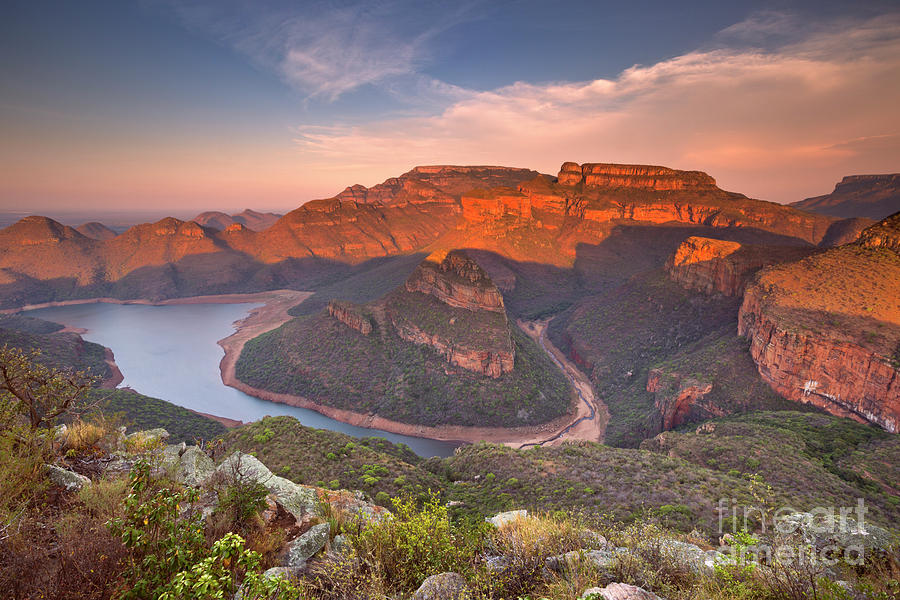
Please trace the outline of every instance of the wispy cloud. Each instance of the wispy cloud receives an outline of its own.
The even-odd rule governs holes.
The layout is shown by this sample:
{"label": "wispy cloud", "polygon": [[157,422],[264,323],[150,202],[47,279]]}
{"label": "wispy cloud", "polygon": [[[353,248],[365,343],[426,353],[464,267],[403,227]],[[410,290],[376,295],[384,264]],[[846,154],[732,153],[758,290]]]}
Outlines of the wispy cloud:
{"label": "wispy cloud", "polygon": [[[553,173],[562,160],[644,162],[710,170],[724,187],[778,201],[796,200],[830,186],[835,179],[852,172],[897,170],[900,160],[900,38],[900,14],[882,15],[877,20],[820,24],[800,36],[789,35],[793,20],[769,13],[728,29],[720,40],[740,37],[742,43],[703,49],[651,65],[631,67],[614,79],[546,84],[519,83],[487,92],[455,90],[455,99],[437,115],[383,120],[360,126],[300,127],[296,138],[309,168],[327,169],[336,164],[353,165],[358,179],[370,183],[419,163],[487,162],[536,167]],[[767,49],[775,34],[792,42]]]}
{"label": "wispy cloud", "polygon": [[412,4],[398,0],[364,0],[352,2],[323,1],[298,4],[264,0],[249,2],[241,0],[195,0],[191,2],[169,2],[169,6],[187,26],[204,32],[234,47],[260,66],[276,73],[289,85],[308,97],[333,100],[346,93],[369,84],[390,84],[394,79],[410,77],[417,86],[421,69],[430,59],[429,41],[442,31],[477,16],[478,2],[473,0],[446,4],[423,1]]}

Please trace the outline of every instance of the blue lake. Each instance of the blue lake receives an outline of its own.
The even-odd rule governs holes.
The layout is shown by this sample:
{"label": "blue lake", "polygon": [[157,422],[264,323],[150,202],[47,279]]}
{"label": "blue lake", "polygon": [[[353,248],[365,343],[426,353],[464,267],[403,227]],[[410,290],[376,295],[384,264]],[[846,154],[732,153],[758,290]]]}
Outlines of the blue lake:
{"label": "blue lake", "polygon": [[159,398],[197,411],[247,422],[257,420],[266,415],[291,415],[307,426],[337,431],[358,437],[380,436],[394,442],[403,442],[420,456],[450,456],[458,444],[402,435],[345,424],[310,410],[262,400],[225,385],[221,380],[219,364],[225,353],[216,342],[234,332],[234,323],[260,304],[194,304],[155,306],[132,304],[91,303],[26,311],[27,315],[87,330],[85,339],[111,348],[124,377],[123,386],[128,386],[145,395]]}

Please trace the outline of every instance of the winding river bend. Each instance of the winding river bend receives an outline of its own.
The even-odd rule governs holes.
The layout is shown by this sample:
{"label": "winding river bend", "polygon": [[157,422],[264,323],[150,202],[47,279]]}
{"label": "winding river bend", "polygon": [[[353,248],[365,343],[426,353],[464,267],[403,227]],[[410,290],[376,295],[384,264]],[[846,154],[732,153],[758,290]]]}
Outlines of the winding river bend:
{"label": "winding river bend", "polygon": [[248,422],[257,420],[267,415],[288,415],[296,417],[304,425],[341,432],[357,437],[380,436],[394,442],[403,442],[420,456],[449,456],[459,444],[403,435],[346,424],[311,410],[261,400],[222,383],[219,367],[224,351],[216,342],[234,333],[234,322],[247,316],[247,312],[263,304],[173,304],[169,305],[119,304],[97,302],[28,310],[25,314],[84,330],[83,338],[110,347],[125,378],[121,385],[130,387],[145,395],[160,398],[196,411]]}

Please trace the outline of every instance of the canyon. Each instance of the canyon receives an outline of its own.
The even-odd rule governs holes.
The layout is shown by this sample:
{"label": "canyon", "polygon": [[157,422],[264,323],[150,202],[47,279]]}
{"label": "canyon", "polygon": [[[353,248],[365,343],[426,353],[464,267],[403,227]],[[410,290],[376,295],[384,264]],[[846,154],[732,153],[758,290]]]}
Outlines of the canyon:
{"label": "canyon", "polygon": [[[664,428],[736,408],[722,405],[720,387],[742,381],[738,348],[729,346],[725,379],[712,379],[710,391],[683,375],[677,388],[665,389],[650,355],[671,341],[670,358],[700,361],[701,346],[687,348],[703,335],[704,343],[725,343],[722,332],[743,301],[738,326],[762,379],[785,399],[815,403],[887,427],[895,427],[890,368],[894,321],[877,311],[847,313],[823,306],[818,318],[839,324],[808,328],[808,339],[800,343],[780,336],[786,327],[813,320],[807,307],[772,305],[767,279],[778,265],[803,270],[831,259],[820,257],[854,248],[851,264],[862,261],[861,251],[895,255],[900,243],[895,218],[874,226],[868,218],[839,218],[754,199],[719,188],[710,174],[650,165],[564,162],[555,177],[527,169],[487,166],[419,166],[370,188],[355,184],[330,198],[310,201],[283,216],[246,211],[238,215],[210,212],[187,222],[172,218],[135,226],[115,237],[97,227],[76,230],[44,217],[28,217],[0,232],[0,302],[5,306],[93,297],[158,300],[176,297],[289,288],[315,289],[356,273],[363,279],[368,264],[384,264],[385,275],[400,284],[387,293],[336,292],[317,303],[327,318],[345,328],[341,335],[369,337],[372,342],[424,347],[443,358],[442,377],[464,372],[496,381],[515,373],[520,342],[507,314],[509,301],[516,317],[534,320],[572,308],[547,329],[555,344],[598,383],[610,376],[632,378],[627,361],[610,365],[591,327],[608,327],[596,318],[598,292],[629,284],[636,301],[658,311],[649,321],[663,329],[647,331],[646,365],[627,391],[653,406]],[[846,356],[847,367],[858,375],[817,373],[822,355]],[[803,292],[831,298],[867,290],[848,280],[841,289],[821,290],[813,286]],[[392,272],[386,259],[418,254],[427,257],[411,270]],[[657,270],[686,293],[682,306],[663,298],[672,291],[652,274]],[[723,297],[704,308],[717,316],[702,326],[698,295]],[[837,380],[863,382],[860,398],[837,385]],[[874,333],[865,333],[865,318],[876,318]],[[862,363],[874,344],[880,359]],[[868,183],[847,178],[841,190]]]}

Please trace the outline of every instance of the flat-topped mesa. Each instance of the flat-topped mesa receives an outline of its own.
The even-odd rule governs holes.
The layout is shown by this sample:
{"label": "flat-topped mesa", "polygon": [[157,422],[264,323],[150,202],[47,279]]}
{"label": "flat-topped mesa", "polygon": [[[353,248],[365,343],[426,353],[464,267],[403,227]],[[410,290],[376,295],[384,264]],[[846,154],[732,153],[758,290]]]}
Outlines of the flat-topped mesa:
{"label": "flat-topped mesa", "polygon": [[880,220],[900,210],[900,173],[889,174],[845,176],[835,187],[831,193],[806,199],[790,204],[796,208],[844,218],[863,217]]}
{"label": "flat-topped mesa", "polygon": [[448,305],[469,310],[486,310],[505,314],[505,307],[502,295],[488,275],[478,264],[462,251],[456,250],[448,252],[440,251],[432,254],[416,268],[405,284],[406,290],[410,292],[419,292],[432,295]]}
{"label": "flat-topped mesa", "polygon": [[334,198],[342,200],[350,200],[360,203],[392,205],[436,203],[449,204],[457,204],[462,194],[476,187],[492,188],[502,186],[514,186],[535,177],[539,173],[528,169],[493,166],[470,166],[437,165],[433,166],[418,166],[398,177],[389,178],[382,183],[369,188],[358,184],[347,187]]}
{"label": "flat-topped mesa", "polygon": [[753,274],[763,267],[772,264],[801,259],[815,251],[810,248],[743,245],[739,243],[696,236],[691,236],[681,243],[667,261],[665,267],[673,281],[685,288],[697,290],[707,294],[721,293],[726,296],[740,296]]}
{"label": "flat-topped mesa", "polygon": [[373,330],[372,321],[365,315],[360,307],[351,303],[335,300],[330,300],[327,308],[329,313],[332,317],[364,335],[370,335]]}
{"label": "flat-topped mesa", "polygon": [[659,191],[716,189],[716,180],[702,171],[682,171],[660,166],[598,163],[587,163],[582,165],[572,162],[565,162],[558,175],[558,184],[572,186],[580,184],[589,188],[630,188]]}

